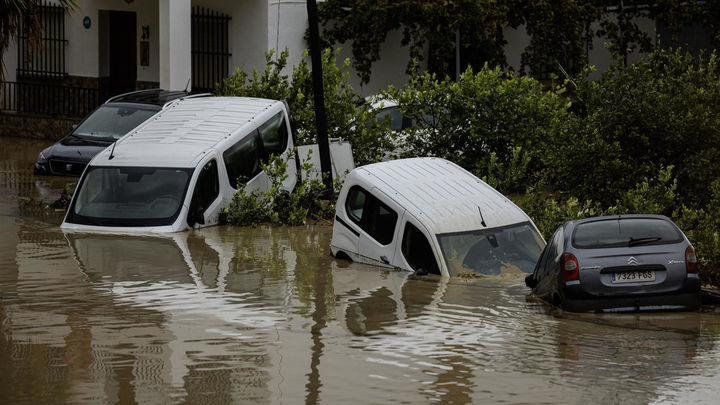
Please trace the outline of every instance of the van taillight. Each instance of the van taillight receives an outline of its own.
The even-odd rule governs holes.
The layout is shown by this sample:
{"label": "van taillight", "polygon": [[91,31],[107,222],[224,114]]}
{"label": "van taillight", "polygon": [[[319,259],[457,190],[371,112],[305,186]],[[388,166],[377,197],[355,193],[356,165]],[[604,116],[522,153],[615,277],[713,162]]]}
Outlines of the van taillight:
{"label": "van taillight", "polygon": [[579,278],[579,267],[578,262],[575,256],[569,253],[566,253],[562,255],[561,271],[563,280],[565,281],[578,280]]}
{"label": "van taillight", "polygon": [[696,254],[694,248],[691,246],[687,246],[685,253],[685,257],[686,269],[687,273],[698,273],[698,262]]}

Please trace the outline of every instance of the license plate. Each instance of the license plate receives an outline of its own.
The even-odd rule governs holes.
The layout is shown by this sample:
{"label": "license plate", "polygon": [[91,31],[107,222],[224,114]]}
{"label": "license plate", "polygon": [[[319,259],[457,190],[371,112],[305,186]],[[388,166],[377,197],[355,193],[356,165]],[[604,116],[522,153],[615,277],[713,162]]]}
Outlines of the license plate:
{"label": "license plate", "polygon": [[655,271],[628,271],[630,272],[611,273],[611,283],[621,283],[644,282],[655,281]]}

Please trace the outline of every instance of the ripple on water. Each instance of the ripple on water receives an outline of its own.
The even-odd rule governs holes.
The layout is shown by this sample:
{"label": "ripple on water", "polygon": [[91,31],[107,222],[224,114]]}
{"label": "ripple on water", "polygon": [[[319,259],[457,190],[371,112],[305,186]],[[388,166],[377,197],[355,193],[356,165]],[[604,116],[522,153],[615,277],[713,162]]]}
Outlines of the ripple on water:
{"label": "ripple on water", "polygon": [[[216,227],[161,238],[62,234],[51,220],[26,214],[0,192],[0,307],[0,397],[9,402],[42,403],[61,398],[67,402],[132,403],[182,402],[197,403],[271,402],[382,403],[651,403],[713,403],[717,393],[720,323],[718,314],[571,314],[550,308],[530,297],[521,277],[491,277],[443,280],[332,260],[327,253],[331,232],[330,227],[259,227],[255,229]],[[28,151],[25,163],[12,162],[13,183],[0,179],[0,189],[12,184],[14,193],[42,194],[35,188],[50,186],[50,192],[65,185],[32,177],[30,167],[39,149]]]}

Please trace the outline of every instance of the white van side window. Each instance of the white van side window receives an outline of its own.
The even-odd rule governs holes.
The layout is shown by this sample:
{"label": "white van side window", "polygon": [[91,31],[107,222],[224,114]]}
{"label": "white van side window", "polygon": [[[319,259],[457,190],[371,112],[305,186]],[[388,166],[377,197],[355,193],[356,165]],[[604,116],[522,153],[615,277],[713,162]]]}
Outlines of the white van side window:
{"label": "white van side window", "polygon": [[268,159],[271,154],[277,156],[286,150],[288,139],[288,134],[286,121],[285,121],[283,112],[280,112],[258,128],[263,146],[263,159]]}
{"label": "white van side window", "polygon": [[230,184],[233,188],[237,188],[238,182],[244,182],[249,180],[261,171],[258,139],[257,132],[254,132],[249,135],[228,149],[223,154],[223,158],[227,171]]}
{"label": "white van side window", "polygon": [[441,274],[431,246],[428,240],[422,232],[415,226],[412,223],[406,222],[401,247],[401,251],[405,259],[412,269],[416,271],[421,269],[430,274]]}
{"label": "white van side window", "polygon": [[353,186],[348,193],[345,206],[349,218],[368,234],[372,238],[382,245],[386,245],[393,241],[398,215],[395,211],[377,198],[359,186]]}

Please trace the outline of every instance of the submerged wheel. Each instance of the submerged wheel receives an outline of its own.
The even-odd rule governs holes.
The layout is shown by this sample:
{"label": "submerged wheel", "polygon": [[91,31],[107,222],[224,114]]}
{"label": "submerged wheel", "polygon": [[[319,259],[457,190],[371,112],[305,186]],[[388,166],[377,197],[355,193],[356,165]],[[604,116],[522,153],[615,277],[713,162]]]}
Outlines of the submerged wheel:
{"label": "submerged wheel", "polygon": [[340,250],[335,254],[335,258],[338,259],[348,260],[348,261],[352,262],[352,259],[344,252]]}

